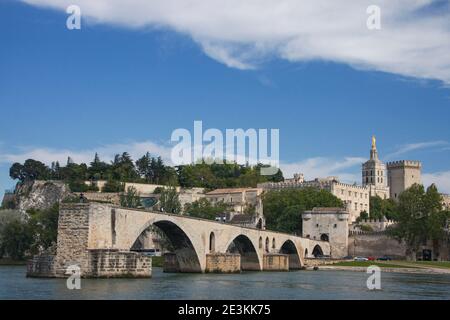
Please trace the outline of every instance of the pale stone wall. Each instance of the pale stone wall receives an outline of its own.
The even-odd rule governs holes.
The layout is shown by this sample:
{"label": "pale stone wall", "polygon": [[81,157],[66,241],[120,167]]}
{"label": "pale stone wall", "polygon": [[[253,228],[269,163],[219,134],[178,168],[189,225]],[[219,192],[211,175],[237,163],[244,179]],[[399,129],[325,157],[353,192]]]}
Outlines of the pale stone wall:
{"label": "pale stone wall", "polygon": [[348,254],[352,256],[373,257],[378,258],[386,255],[395,259],[406,259],[406,245],[398,242],[398,241],[383,234],[361,234],[359,235],[353,235],[349,237],[349,241]]}
{"label": "pale stone wall", "polygon": [[360,215],[362,211],[367,211],[365,212],[370,213],[370,188],[361,186],[347,184],[335,182],[331,184],[331,193],[343,201],[345,206],[346,206],[346,210],[349,214],[349,223],[355,222]]}

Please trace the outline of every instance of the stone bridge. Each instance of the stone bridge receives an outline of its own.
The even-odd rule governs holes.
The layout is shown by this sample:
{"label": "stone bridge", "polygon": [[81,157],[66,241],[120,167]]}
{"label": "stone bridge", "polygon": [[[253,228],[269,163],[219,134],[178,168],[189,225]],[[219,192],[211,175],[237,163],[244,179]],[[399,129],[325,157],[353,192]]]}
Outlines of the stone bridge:
{"label": "stone bridge", "polygon": [[[328,243],[270,231],[241,227],[192,217],[124,208],[100,204],[92,203],[90,204],[62,204],[59,219],[57,253],[53,266],[57,275],[62,275],[69,265],[79,265],[84,276],[114,276],[114,272],[123,272],[117,268],[118,255],[134,268],[141,269],[142,275],[146,275],[144,269],[148,264],[143,255],[131,251],[138,238],[152,226],[159,228],[170,241],[174,252],[166,257],[166,270],[195,273],[212,272],[267,271],[284,271],[301,269],[304,265],[304,258],[316,254],[329,255],[330,247]],[[139,272],[130,272],[139,276]]]}

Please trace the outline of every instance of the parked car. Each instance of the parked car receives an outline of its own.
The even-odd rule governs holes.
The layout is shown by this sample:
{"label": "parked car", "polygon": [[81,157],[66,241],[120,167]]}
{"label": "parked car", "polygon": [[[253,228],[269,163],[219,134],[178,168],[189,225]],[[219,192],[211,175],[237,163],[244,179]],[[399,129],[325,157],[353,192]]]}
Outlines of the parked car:
{"label": "parked car", "polygon": [[378,258],[378,261],[390,261],[394,260],[392,258],[387,256],[383,256],[383,257]]}
{"label": "parked car", "polygon": [[356,257],[355,256],[354,261],[361,262],[365,262],[369,261],[369,259],[364,257]]}
{"label": "parked car", "polygon": [[369,256],[368,261],[376,261],[376,258],[374,257],[370,257]]}
{"label": "parked car", "polygon": [[352,256],[347,256],[342,259],[344,260],[352,260],[355,258]]}

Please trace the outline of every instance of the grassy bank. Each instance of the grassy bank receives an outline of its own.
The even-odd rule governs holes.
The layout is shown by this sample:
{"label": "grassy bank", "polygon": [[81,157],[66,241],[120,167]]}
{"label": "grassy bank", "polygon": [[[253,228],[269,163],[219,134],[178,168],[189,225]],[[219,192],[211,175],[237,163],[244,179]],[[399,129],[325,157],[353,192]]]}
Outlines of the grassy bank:
{"label": "grassy bank", "polygon": [[344,261],[346,262],[341,262],[334,264],[333,265],[333,266],[342,267],[360,267],[367,268],[371,266],[377,266],[381,268],[416,268],[409,266],[403,265],[399,263],[393,262],[388,262],[388,263],[372,261],[365,262],[353,261]]}
{"label": "grassy bank", "polygon": [[164,258],[162,257],[152,257],[152,267],[161,268],[163,267]]}
{"label": "grassy bank", "polygon": [[410,261],[406,262],[405,263],[405,264],[414,265],[414,266],[426,268],[427,267],[433,268],[450,269],[450,261],[435,262],[427,261],[409,262]]}
{"label": "grassy bank", "polygon": [[6,258],[4,259],[0,259],[0,266],[20,266],[28,264],[26,260],[14,260]]}

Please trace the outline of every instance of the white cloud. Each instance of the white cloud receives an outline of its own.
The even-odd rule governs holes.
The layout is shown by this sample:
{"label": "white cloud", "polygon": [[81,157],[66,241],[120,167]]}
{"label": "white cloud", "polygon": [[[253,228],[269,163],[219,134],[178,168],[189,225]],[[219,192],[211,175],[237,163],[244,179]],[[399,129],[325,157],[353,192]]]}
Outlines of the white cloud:
{"label": "white cloud", "polygon": [[410,152],[413,151],[424,149],[428,149],[438,147],[444,147],[443,150],[447,150],[449,145],[449,143],[445,141],[439,140],[440,141],[435,141],[423,142],[407,144],[402,146],[396,151],[393,153],[386,155],[385,159],[391,159]]}
{"label": "white cloud", "polygon": [[[294,61],[324,60],[348,64],[356,68],[383,71],[416,78],[442,80],[446,85],[450,85],[450,11],[447,3],[435,0],[380,0],[376,3],[381,9],[382,30],[370,31],[366,26],[368,6],[373,4],[373,0],[344,0],[340,1],[320,0],[137,0],[22,0],[28,4],[65,10],[71,4],[80,5],[85,22],[112,24],[135,28],[166,28],[188,35],[199,44],[206,54],[230,67],[241,69],[256,68],[262,61],[275,57]],[[443,7],[438,10],[426,10],[439,2]]]}
{"label": "white cloud", "polygon": [[[171,165],[171,146],[159,144],[149,141],[134,142],[101,146],[97,148],[82,150],[59,149],[32,147],[26,148],[20,148],[19,152],[11,153],[0,153],[0,165],[5,164],[11,164],[14,162],[23,162],[28,159],[36,159],[49,165],[54,161],[58,161],[64,166],[69,156],[77,163],[90,163],[93,159],[96,152],[98,153],[102,161],[109,161],[113,160],[115,154],[126,151],[136,160],[147,152],[149,152],[154,156],[161,156],[166,163]],[[331,158],[325,157],[313,157],[295,163],[282,162],[280,166],[286,178],[292,177],[296,173],[304,173],[307,180],[332,176],[338,176],[342,182],[352,183],[356,182],[359,184],[361,179],[360,172],[361,166],[367,159],[360,157]],[[450,171],[443,171],[445,172],[427,173],[422,175],[424,185],[428,186],[435,182],[441,192],[450,193]],[[238,161],[245,163],[247,159],[244,157],[238,157]]]}
{"label": "white cloud", "polygon": [[[349,157],[342,159],[335,159],[323,157],[317,157],[304,160],[300,162],[292,163],[282,163],[281,168],[285,177],[291,177],[296,173],[301,173],[305,174],[305,178],[309,180],[317,178],[322,178],[332,176],[337,176],[344,182],[352,183],[356,182],[360,182],[361,178],[359,174],[362,163],[368,160],[367,159],[356,157]],[[353,169],[354,170],[346,171],[349,169]]]}
{"label": "white cloud", "polygon": [[445,171],[443,172],[431,173],[423,174],[422,177],[423,182],[425,186],[428,186],[434,183],[435,184],[437,185],[438,189],[441,193],[445,193],[450,194],[450,171]]}

